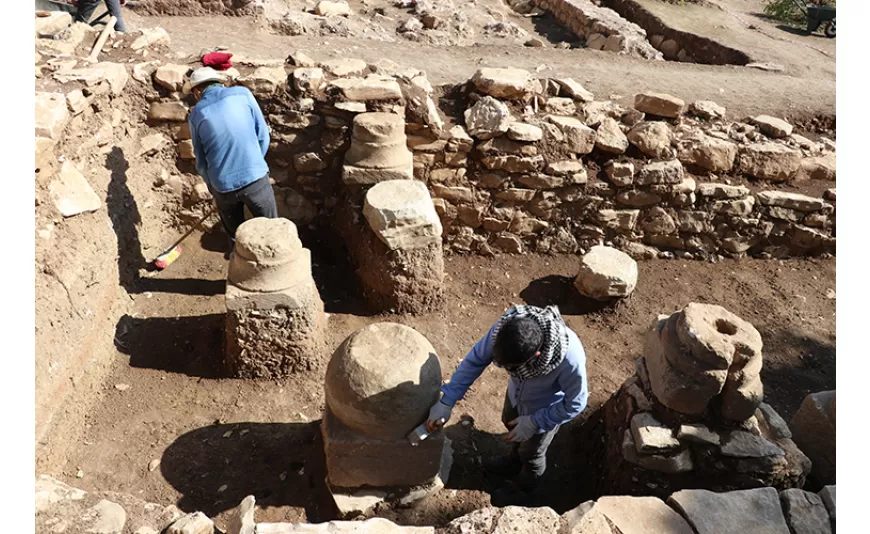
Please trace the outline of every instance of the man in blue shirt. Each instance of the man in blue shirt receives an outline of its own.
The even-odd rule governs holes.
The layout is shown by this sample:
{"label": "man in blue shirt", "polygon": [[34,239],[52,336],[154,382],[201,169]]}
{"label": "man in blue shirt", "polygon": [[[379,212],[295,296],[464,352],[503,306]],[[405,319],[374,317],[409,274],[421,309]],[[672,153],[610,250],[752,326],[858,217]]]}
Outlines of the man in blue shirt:
{"label": "man in blue shirt", "polygon": [[204,180],[213,196],[224,227],[230,238],[232,252],[236,230],[244,221],[244,206],[248,207],[254,217],[278,218],[278,214],[273,190],[269,178],[269,171],[265,158],[270,142],[269,131],[261,110],[251,92],[245,87],[224,87],[221,74],[209,67],[202,67],[193,73],[184,92],[192,92],[197,102],[188,118],[197,170]]}
{"label": "man in blue shirt", "polygon": [[584,349],[576,334],[567,327],[555,306],[543,308],[518,305],[507,311],[491,329],[472,349],[458,367],[448,383],[441,387],[442,397],[430,410],[428,426],[433,429],[450,418],[453,407],[490,363],[507,371],[510,376],[501,419],[509,431],[504,440],[513,444],[510,455],[485,462],[485,466],[490,472],[510,476],[519,475],[515,482],[492,493],[493,505],[528,504],[546,468],[546,452],[561,425],[571,421],[586,408],[588,392]]}

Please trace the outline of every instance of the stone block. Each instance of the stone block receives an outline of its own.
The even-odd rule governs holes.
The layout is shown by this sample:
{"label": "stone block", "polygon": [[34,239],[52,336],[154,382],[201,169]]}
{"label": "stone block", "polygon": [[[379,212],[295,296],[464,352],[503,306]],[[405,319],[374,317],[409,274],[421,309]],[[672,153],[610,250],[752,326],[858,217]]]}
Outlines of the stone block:
{"label": "stone block", "polygon": [[349,16],[353,13],[350,7],[346,2],[340,1],[321,0],[315,7],[315,14],[321,16],[326,17]]}
{"label": "stone block", "polygon": [[626,461],[637,465],[649,470],[660,472],[672,475],[692,471],[694,466],[689,449],[683,449],[673,453],[668,453],[656,454],[648,453],[642,454],[638,453],[638,446],[635,442],[634,438],[630,429],[626,429],[623,435],[622,448],[622,456]]}
{"label": "stone block", "polygon": [[587,102],[592,102],[594,99],[594,95],[583,87],[580,83],[571,78],[555,79],[555,81],[560,87],[562,92],[578,101]]}
{"label": "stone block", "polygon": [[507,133],[508,138],[518,141],[527,142],[533,142],[540,141],[543,136],[543,132],[541,128],[533,125],[519,122],[513,122],[509,127]]}
{"label": "stone block", "polygon": [[605,496],[599,498],[591,508],[591,512],[600,512],[623,534],[694,534],[689,524],[663,501],[654,497],[612,496]]}
{"label": "stone block", "polygon": [[344,165],[342,171],[342,179],[345,184],[350,185],[370,185],[391,180],[406,180],[414,178],[413,167],[413,158],[409,156],[409,161],[408,165],[400,168],[384,169],[378,169],[359,167],[351,165]]}
{"label": "stone block", "polygon": [[713,120],[724,119],[726,114],[726,108],[711,101],[703,101],[699,100],[692,103],[689,108],[689,111],[696,116],[709,120]]}
{"label": "stone block", "polygon": [[626,187],[632,185],[634,178],[634,165],[630,162],[616,162],[612,160],[605,165],[605,171],[611,183],[618,187]]}
{"label": "stone block", "polygon": [[812,475],[820,484],[836,484],[836,419],[835,414],[836,390],[814,393],[807,396],[791,420],[790,425],[794,441],[797,445],[812,461]]}
{"label": "stone block", "polygon": [[188,109],[180,102],[152,102],[149,108],[148,115],[148,120],[165,121],[174,121],[179,122],[186,121],[188,113]]}
{"label": "stone block", "polygon": [[88,101],[81,90],[74,90],[67,94],[66,97],[68,107],[73,116],[78,115],[88,108]]}
{"label": "stone block", "polygon": [[778,494],[773,487],[733,491],[723,493],[716,493],[706,490],[684,490],[676,492],[668,499],[668,503],[685,517],[698,534],[790,534],[782,511]]}
{"label": "stone block", "polygon": [[136,51],[155,45],[169,46],[171,43],[171,37],[165,29],[158,27],[153,28],[144,28],[140,30],[139,29],[140,35],[136,37],[129,47],[133,50]]}
{"label": "stone block", "polygon": [[685,164],[694,165],[713,172],[726,172],[732,170],[738,151],[736,143],[704,135],[700,135],[694,138],[680,142],[677,153],[680,160]]}
{"label": "stone block", "polygon": [[643,93],[635,96],[634,108],[642,112],[653,115],[669,118],[678,118],[682,113],[685,105],[684,101],[671,95],[659,93]]}
{"label": "stone block", "polygon": [[674,436],[674,431],[660,422],[650,413],[643,412],[633,416],[630,422],[630,429],[639,453],[656,453],[680,448],[680,442]]}
{"label": "stone block", "polygon": [[677,436],[680,441],[686,441],[698,444],[713,445],[718,446],[720,443],[720,435],[712,431],[704,425],[698,424],[684,424],[680,426]]}
{"label": "stone block", "polygon": [[618,123],[610,117],[607,117],[602,120],[597,129],[597,134],[595,142],[595,147],[604,152],[615,154],[623,154],[628,148],[629,142],[626,136],[622,131]]}
{"label": "stone block", "polygon": [[237,508],[232,511],[228,523],[226,534],[255,534],[256,526],[254,519],[255,503],[255,496],[249,495],[241,502]]}
{"label": "stone block", "polygon": [[298,238],[296,227],[291,221],[281,218],[276,219],[257,218],[246,221],[237,229],[235,253],[230,263],[228,273],[228,281],[247,291],[260,292],[280,291],[297,285],[310,279],[311,275],[311,264],[310,251],[303,248]]}
{"label": "stone block", "polygon": [[579,272],[573,284],[582,295],[598,300],[607,300],[613,298],[620,298],[628,296],[635,288],[638,276],[637,263],[628,255],[614,248],[603,246],[594,246],[581,259]]}
{"label": "stone block", "polygon": [[192,140],[188,139],[179,142],[177,146],[179,158],[186,160],[195,160],[195,154],[193,145]]}
{"label": "stone block", "polygon": [[784,451],[771,442],[761,437],[749,432],[739,430],[730,432],[725,436],[721,448],[721,453],[725,456],[739,458],[759,458],[773,456],[784,456]]}
{"label": "stone block", "polygon": [[357,102],[366,102],[388,100],[398,100],[402,98],[402,93],[401,88],[395,79],[376,75],[371,75],[364,78],[341,78],[331,82],[330,86],[335,88],[345,99]]}
{"label": "stone block", "polygon": [[37,92],[35,104],[35,135],[39,137],[58,140],[66,125],[70,119],[70,114],[65,95],[60,93],[53,93]]}
{"label": "stone block", "polygon": [[766,115],[760,115],[752,118],[752,123],[754,124],[766,135],[773,138],[784,138],[790,136],[793,130],[793,126],[784,120]]}
{"label": "stone block", "polygon": [[527,71],[520,69],[510,67],[506,68],[480,68],[470,80],[481,93],[497,98],[516,99],[523,99],[542,92],[541,83]]}
{"label": "stone block", "polygon": [[745,198],[750,194],[750,190],[744,186],[735,186],[717,183],[699,183],[696,192],[701,196],[716,199],[734,199]]}
{"label": "stone block", "polygon": [[158,67],[153,75],[155,83],[173,92],[177,92],[181,91],[184,85],[186,75],[191,69],[190,65],[167,64]]}
{"label": "stone block", "polygon": [[71,161],[67,160],[63,164],[57,176],[49,185],[49,194],[57,210],[65,217],[71,217],[83,213],[94,212],[102,206],[101,201],[83,175]]}
{"label": "stone block", "polygon": [[558,128],[563,137],[563,143],[566,149],[577,154],[589,154],[594,149],[597,136],[597,132],[583,123],[575,117],[548,115],[546,120]]}
{"label": "stone block", "polygon": [[[294,86],[301,94],[308,95],[316,94],[320,89],[324,81],[324,74],[322,69],[318,68],[308,68],[302,67],[294,70],[293,73]],[[365,107],[363,104],[363,112]]]}
{"label": "stone block", "polygon": [[[341,488],[353,488],[365,486],[378,487],[410,487],[431,483],[440,473],[444,447],[449,443],[442,431],[435,432],[416,446],[412,446],[405,436],[384,440],[366,436],[355,431],[340,421],[327,406],[321,423],[329,485]],[[425,412],[419,422],[425,421]]]}
{"label": "stone block", "polygon": [[801,152],[776,143],[754,143],[743,147],[739,152],[738,161],[740,170],[750,176],[760,179],[774,181],[787,181],[793,178],[800,168]]}
{"label": "stone block", "polygon": [[[320,66],[327,72],[338,77],[349,77],[347,76],[357,77],[362,75],[368,71],[368,66],[365,61],[358,59],[339,58],[322,62]],[[297,63],[297,66],[315,66],[312,64],[304,65]]]}
{"label": "stone block", "polygon": [[261,66],[256,68],[254,72],[247,76],[242,77],[238,79],[238,83],[246,87],[255,95],[268,95],[272,94],[280,88],[286,86],[288,82],[288,76],[283,66],[275,67]]}
{"label": "stone block", "polygon": [[185,515],[178,519],[167,528],[166,534],[212,534],[214,530],[214,522],[201,512],[197,512]]}
{"label": "stone block", "polygon": [[786,521],[790,528],[792,534],[832,534],[831,521],[821,496],[798,489],[787,489],[780,493],[781,502]]}
{"label": "stone block", "polygon": [[682,165],[679,160],[673,160],[669,161],[662,161],[645,164],[635,176],[635,183],[642,185],[673,184],[680,184],[684,179],[684,170]]}
{"label": "stone block", "polygon": [[651,121],[649,122],[642,122],[633,127],[629,132],[627,136],[628,141],[644,154],[651,157],[658,158],[668,156],[673,137],[670,126],[666,123],[658,121]]}
{"label": "stone block", "polygon": [[424,183],[414,180],[395,180],[377,184],[366,193],[363,213],[370,226],[378,236],[391,250],[421,247],[441,243],[442,227],[428,190]]}
{"label": "stone block", "polygon": [[831,209],[831,205],[825,202],[820,198],[811,197],[804,195],[783,191],[763,191],[756,194],[756,197],[759,203],[765,206],[773,206],[786,208],[804,212],[810,212],[819,211],[825,209]]}
{"label": "stone block", "polygon": [[513,122],[508,108],[504,103],[492,97],[488,96],[479,100],[464,112],[465,125],[470,135],[483,141],[503,134],[508,131]]}
{"label": "stone block", "polygon": [[832,530],[835,531],[836,525],[836,485],[827,485],[819,493],[819,495],[822,499],[831,520]]}

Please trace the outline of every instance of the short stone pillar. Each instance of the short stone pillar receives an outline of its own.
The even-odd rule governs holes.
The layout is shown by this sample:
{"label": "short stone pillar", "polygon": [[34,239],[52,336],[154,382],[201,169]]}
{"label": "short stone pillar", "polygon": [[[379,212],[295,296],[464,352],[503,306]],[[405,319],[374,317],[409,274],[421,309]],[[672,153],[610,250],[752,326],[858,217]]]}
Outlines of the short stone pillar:
{"label": "short stone pillar", "polygon": [[[429,409],[438,399],[442,378],[440,362],[435,350],[426,338],[410,327],[393,323],[377,323],[359,330],[349,336],[334,353],[327,368],[325,384],[326,407],[321,428],[324,442],[328,484],[334,495],[352,495],[357,488],[382,489],[381,497],[414,495],[419,498],[442,487],[452,463],[452,449],[442,430],[435,433],[413,447],[406,436],[427,419]],[[342,500],[337,496],[336,501],[342,508]],[[378,494],[366,491],[368,497]]]}
{"label": "short stone pillar", "polygon": [[657,318],[646,334],[643,356],[637,362],[636,371],[602,407],[604,454],[587,460],[601,466],[598,491],[605,494],[651,494],[664,498],[678,490],[692,488],[726,491],[772,485],[779,490],[803,486],[810,467],[809,459],[797,446],[787,425],[771,406],[763,403],[763,387],[760,377],[763,360],[761,335],[751,324],[720,306],[690,302],[684,309]]}
{"label": "short stone pillar", "polygon": [[231,375],[244,378],[271,378],[284,377],[297,372],[316,370],[320,365],[325,317],[322,302],[312,277],[310,251],[302,247],[295,224],[286,219],[253,218],[247,221],[237,229],[235,253],[229,265],[226,293],[226,364]]}
{"label": "short stone pillar", "polygon": [[343,168],[343,180],[346,185],[369,185],[388,180],[405,179],[413,179],[413,156],[407,145],[404,117],[395,113],[373,112],[357,114],[353,121],[351,144],[345,156],[345,164]]}

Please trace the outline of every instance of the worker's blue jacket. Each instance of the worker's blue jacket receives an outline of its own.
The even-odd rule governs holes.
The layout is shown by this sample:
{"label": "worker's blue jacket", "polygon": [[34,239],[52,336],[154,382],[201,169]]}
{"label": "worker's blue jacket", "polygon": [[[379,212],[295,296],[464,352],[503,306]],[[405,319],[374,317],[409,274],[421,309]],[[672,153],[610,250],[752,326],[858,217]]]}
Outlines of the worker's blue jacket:
{"label": "worker's blue jacket", "polygon": [[[561,364],[549,373],[529,380],[520,380],[511,376],[508,385],[508,396],[511,404],[517,408],[519,415],[531,415],[540,432],[546,432],[573,419],[585,409],[588,399],[588,390],[585,353],[582,345],[576,334],[568,328],[569,345],[567,353]],[[452,406],[463,397],[472,384],[493,360],[494,326],[472,349],[462,361],[447,384],[441,387],[443,403]]]}
{"label": "worker's blue jacket", "polygon": [[188,119],[193,144],[197,170],[211,190],[220,193],[235,191],[267,175],[269,171],[265,158],[270,142],[268,127],[258,104],[249,90],[240,86],[227,88],[217,84],[206,88],[201,99],[193,108]]}

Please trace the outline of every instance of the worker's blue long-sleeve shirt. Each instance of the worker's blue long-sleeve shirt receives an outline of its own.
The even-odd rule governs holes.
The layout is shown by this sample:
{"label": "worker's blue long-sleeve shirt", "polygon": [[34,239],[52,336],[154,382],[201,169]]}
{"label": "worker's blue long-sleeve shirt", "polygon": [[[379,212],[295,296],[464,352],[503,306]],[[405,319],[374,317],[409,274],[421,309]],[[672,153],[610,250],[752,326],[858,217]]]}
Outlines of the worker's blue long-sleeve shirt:
{"label": "worker's blue long-sleeve shirt", "polygon": [[[573,331],[568,330],[569,343],[567,353],[562,363],[548,374],[527,380],[519,380],[510,376],[508,387],[508,394],[511,404],[517,407],[519,415],[531,415],[540,432],[546,432],[573,419],[585,409],[588,399],[588,389],[585,352],[579,339]],[[459,365],[448,383],[440,388],[443,393],[442,402],[451,406],[463,397],[472,384],[492,361],[493,328],[476,344]]]}
{"label": "worker's blue long-sleeve shirt", "polygon": [[270,142],[268,127],[258,104],[249,90],[240,86],[228,88],[214,84],[206,89],[201,99],[193,108],[188,119],[196,161],[196,168],[211,190],[221,193],[235,191],[267,175],[269,171],[265,158]]}

